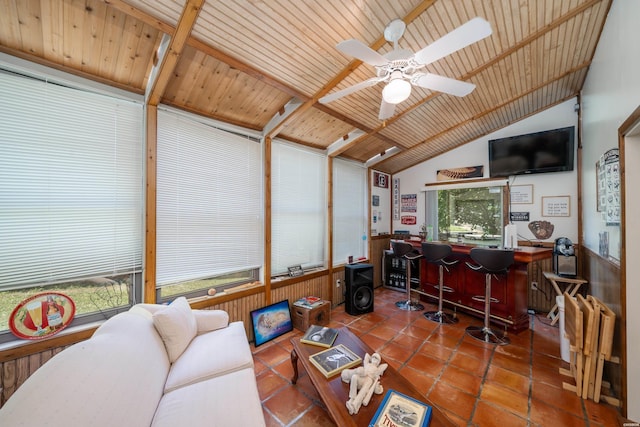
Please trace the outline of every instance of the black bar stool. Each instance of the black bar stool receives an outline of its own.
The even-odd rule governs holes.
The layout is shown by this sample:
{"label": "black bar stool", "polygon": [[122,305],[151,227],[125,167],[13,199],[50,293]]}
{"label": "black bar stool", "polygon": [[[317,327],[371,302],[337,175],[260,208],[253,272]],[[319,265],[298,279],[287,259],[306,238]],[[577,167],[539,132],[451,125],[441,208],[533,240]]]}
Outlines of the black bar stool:
{"label": "black bar stool", "polygon": [[424,306],[418,302],[411,301],[411,262],[416,259],[423,257],[410,243],[393,241],[391,243],[393,253],[397,257],[404,258],[406,266],[406,285],[407,300],[400,301],[396,302],[396,306],[402,310],[411,311],[415,311],[424,310]]}
{"label": "black bar stool", "polygon": [[443,324],[450,324],[458,322],[458,319],[443,312],[443,292],[454,292],[451,288],[445,286],[443,279],[444,269],[450,270],[447,268],[458,263],[458,260],[447,261],[445,258],[450,255],[452,251],[452,247],[448,244],[432,243],[422,243],[422,255],[427,262],[438,265],[439,269],[439,281],[436,287],[439,291],[438,302],[438,311],[430,311],[423,314],[429,320]]}
{"label": "black bar stool", "polygon": [[476,339],[489,343],[502,345],[506,345],[510,343],[510,339],[501,333],[493,331],[490,327],[490,303],[499,301],[491,298],[491,285],[492,275],[501,274],[507,274],[510,266],[514,263],[514,252],[511,250],[506,250],[482,248],[472,248],[470,252],[470,256],[478,265],[466,263],[472,270],[485,273],[485,296],[475,296],[471,299],[478,301],[484,301],[485,305],[485,315],[483,327],[472,326],[466,327],[466,333]]}

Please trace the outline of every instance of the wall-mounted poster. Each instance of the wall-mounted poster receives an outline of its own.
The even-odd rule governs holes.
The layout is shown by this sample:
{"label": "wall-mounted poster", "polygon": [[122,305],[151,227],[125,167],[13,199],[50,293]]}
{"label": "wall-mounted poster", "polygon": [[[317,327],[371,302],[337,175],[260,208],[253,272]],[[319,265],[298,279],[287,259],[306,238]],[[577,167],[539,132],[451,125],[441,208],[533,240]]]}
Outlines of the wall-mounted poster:
{"label": "wall-mounted poster", "polygon": [[604,153],[600,158],[596,165],[598,182],[597,185],[597,205],[598,211],[602,212],[603,218],[607,225],[618,225],[620,222],[620,214],[621,210],[620,199],[619,151],[616,147]]}
{"label": "wall-mounted poster", "polygon": [[483,177],[483,173],[484,165],[479,165],[481,166],[466,167],[445,169],[437,171],[437,175],[436,180],[439,181],[456,180],[474,178],[479,178]]}
{"label": "wall-mounted poster", "polygon": [[393,183],[393,219],[395,220],[399,220],[400,218],[400,194],[399,187],[400,185],[399,178],[394,178]]}
{"label": "wall-mounted poster", "polygon": [[417,212],[417,195],[415,194],[405,194],[401,195],[401,212]]}

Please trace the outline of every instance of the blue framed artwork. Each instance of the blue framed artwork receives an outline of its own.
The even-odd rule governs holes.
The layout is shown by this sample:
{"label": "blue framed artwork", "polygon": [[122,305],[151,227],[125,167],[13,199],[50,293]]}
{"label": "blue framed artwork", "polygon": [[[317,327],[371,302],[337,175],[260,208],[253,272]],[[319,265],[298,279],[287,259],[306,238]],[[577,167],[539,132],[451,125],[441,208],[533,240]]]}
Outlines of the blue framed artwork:
{"label": "blue framed artwork", "polygon": [[293,330],[293,324],[291,318],[290,309],[288,300],[284,300],[279,302],[250,312],[256,347],[269,341],[277,337]]}

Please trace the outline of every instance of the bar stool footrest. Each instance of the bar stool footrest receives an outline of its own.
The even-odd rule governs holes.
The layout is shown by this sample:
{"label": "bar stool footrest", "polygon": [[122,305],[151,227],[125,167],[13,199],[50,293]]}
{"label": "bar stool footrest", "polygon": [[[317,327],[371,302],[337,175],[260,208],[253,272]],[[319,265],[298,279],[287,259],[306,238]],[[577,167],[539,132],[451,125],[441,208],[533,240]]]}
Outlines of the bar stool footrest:
{"label": "bar stool footrest", "polygon": [[[483,296],[473,296],[471,299],[475,301],[481,302],[485,302],[486,298]],[[491,303],[497,303],[500,301],[497,299],[492,297],[490,300]]]}

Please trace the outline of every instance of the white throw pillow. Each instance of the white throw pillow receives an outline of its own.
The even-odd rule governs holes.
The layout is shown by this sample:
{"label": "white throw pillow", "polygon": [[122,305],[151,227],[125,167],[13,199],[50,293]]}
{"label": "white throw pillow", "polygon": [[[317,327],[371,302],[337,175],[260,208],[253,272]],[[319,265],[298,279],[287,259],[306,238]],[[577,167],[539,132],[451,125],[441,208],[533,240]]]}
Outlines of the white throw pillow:
{"label": "white throw pillow", "polygon": [[196,336],[197,328],[196,320],[190,306],[185,297],[179,297],[165,308],[154,313],[153,318],[154,325],[161,337],[165,345],[170,362],[172,363],[176,361],[184,351],[195,336]]}

